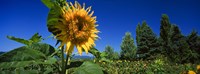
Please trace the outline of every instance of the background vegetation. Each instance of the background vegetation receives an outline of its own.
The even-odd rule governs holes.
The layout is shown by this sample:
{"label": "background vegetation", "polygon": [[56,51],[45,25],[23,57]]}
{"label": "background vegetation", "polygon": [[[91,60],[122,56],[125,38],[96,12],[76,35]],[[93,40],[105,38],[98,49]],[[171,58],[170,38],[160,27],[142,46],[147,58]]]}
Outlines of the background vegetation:
{"label": "background vegetation", "polygon": [[[121,49],[120,53],[117,52],[109,45],[105,47],[105,51],[101,52],[97,49],[93,47],[89,52],[95,57],[91,59],[73,59],[74,56],[70,56],[72,59],[70,62],[71,63],[66,69],[69,74],[110,74],[180,74],[178,73],[186,74],[191,71],[199,73],[200,69],[200,37],[194,29],[188,36],[182,34],[181,31],[177,25],[171,23],[168,16],[164,13],[161,18],[160,25],[160,35],[156,35],[144,20],[141,24],[139,22],[136,28],[136,43],[134,43],[134,38],[132,37],[130,32],[125,33],[125,35],[122,40],[121,45]],[[24,44],[24,46],[17,48],[5,53],[1,52],[0,59],[0,74],[24,74],[22,73],[29,74],[58,74],[62,73],[61,60],[61,50],[54,47],[46,43],[42,43],[42,37],[36,32],[30,39],[26,39],[18,38],[11,36],[7,36],[7,38]],[[47,6],[51,7],[53,5],[48,5],[48,0],[42,0],[47,2]],[[63,3],[62,0],[58,0],[61,4]]]}

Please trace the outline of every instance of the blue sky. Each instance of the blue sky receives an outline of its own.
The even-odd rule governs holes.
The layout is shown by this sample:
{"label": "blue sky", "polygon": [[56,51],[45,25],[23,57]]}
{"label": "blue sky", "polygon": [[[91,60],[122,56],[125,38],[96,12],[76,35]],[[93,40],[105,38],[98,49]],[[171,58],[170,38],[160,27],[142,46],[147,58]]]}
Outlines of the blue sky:
{"label": "blue sky", "polygon": [[[94,14],[97,18],[97,24],[99,24],[98,29],[102,32],[98,34],[101,39],[96,41],[96,48],[102,52],[107,44],[113,47],[115,51],[120,51],[120,45],[125,32],[131,32],[135,40],[136,36],[135,32],[137,24],[145,20],[157,35],[159,35],[161,14],[166,14],[170,17],[170,22],[178,25],[184,35],[187,35],[194,29],[200,33],[200,22],[199,24],[200,18],[200,0],[78,0],[81,4],[86,2],[86,6],[91,6],[95,13]],[[6,38],[7,35],[28,39],[35,33],[37,32],[45,38],[46,38],[43,42],[50,44],[54,46],[57,40],[51,38],[47,38],[51,33],[47,29],[46,24],[46,20],[48,13],[49,9],[39,0],[1,0],[0,5],[0,26],[1,24],[0,31],[0,51],[9,51],[20,46],[24,45],[13,41]],[[70,1],[75,1],[73,0],[67,0]]]}

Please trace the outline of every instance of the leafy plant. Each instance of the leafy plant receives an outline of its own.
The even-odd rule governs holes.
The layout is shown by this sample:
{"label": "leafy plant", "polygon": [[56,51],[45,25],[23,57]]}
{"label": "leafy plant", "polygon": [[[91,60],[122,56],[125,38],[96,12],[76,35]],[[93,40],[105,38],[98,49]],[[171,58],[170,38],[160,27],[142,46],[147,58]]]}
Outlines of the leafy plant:
{"label": "leafy plant", "polygon": [[55,49],[50,45],[44,43],[40,43],[41,39],[42,40],[41,36],[38,35],[38,33],[36,33],[28,40],[23,39],[14,37],[12,36],[8,36],[9,39],[25,44],[27,46],[24,46],[20,47],[8,52],[1,55],[0,58],[0,67],[1,73],[7,73],[9,69],[10,70],[13,71],[10,73],[20,73],[24,72],[35,73],[41,73],[46,72],[48,73],[53,72],[53,69],[56,69],[54,65],[56,65],[56,63],[57,59],[50,55],[53,54],[55,51]]}
{"label": "leafy plant", "polygon": [[102,68],[98,65],[94,63],[90,62],[84,62],[83,64],[74,71],[75,72],[71,74],[95,74],[93,73],[98,74],[103,74]]}

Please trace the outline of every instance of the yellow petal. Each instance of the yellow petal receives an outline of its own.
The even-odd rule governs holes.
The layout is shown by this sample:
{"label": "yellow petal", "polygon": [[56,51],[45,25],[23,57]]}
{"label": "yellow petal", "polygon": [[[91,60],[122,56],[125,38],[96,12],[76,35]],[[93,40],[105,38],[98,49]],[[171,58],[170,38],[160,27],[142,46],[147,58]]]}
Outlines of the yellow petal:
{"label": "yellow petal", "polygon": [[100,30],[99,32],[96,28],[96,30],[90,30],[94,33],[96,33],[100,32]]}
{"label": "yellow petal", "polygon": [[77,49],[78,49],[78,53],[81,55],[82,55],[82,47],[81,47],[78,45],[76,45]]}
{"label": "yellow petal", "polygon": [[83,8],[85,11],[85,3],[83,3]]}
{"label": "yellow petal", "polygon": [[86,11],[89,12],[91,11],[91,6],[87,8]]}
{"label": "yellow petal", "polygon": [[94,43],[94,40],[90,37],[89,39],[88,37],[88,42],[92,44]]}
{"label": "yellow petal", "polygon": [[90,48],[91,47],[91,43],[87,42],[85,44],[86,47]]}
{"label": "yellow petal", "polygon": [[[74,44],[71,44],[71,42],[70,42],[70,46],[67,45],[66,50],[65,48],[65,53],[66,51],[67,55],[71,55],[73,51],[74,47]],[[69,42],[68,43],[69,45]]]}
{"label": "yellow petal", "polygon": [[80,46],[83,47],[83,48],[87,54],[88,52],[88,48],[83,44]]}
{"label": "yellow petal", "polygon": [[66,50],[64,51],[68,52],[71,45],[71,42],[70,41],[66,43]]}
{"label": "yellow petal", "polygon": [[70,2],[70,5],[74,11],[75,8],[74,5]]}
{"label": "yellow petal", "polygon": [[93,11],[89,14],[90,18],[94,13],[94,11]]}
{"label": "yellow petal", "polygon": [[91,34],[91,37],[97,37],[99,36],[95,34]]}
{"label": "yellow petal", "polygon": [[75,7],[79,9],[81,9],[81,5],[76,1],[75,2]]}

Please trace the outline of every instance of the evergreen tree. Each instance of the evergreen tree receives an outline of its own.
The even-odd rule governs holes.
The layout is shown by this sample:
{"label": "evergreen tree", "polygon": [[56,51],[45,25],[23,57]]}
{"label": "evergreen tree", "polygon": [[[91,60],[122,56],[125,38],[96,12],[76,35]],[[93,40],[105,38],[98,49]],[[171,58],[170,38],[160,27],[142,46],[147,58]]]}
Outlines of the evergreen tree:
{"label": "evergreen tree", "polygon": [[199,58],[200,60],[200,39],[198,35],[197,36],[198,33],[197,32],[193,30],[190,34],[190,35],[187,36],[187,42],[189,46],[189,48],[190,48],[192,53],[193,53],[190,58],[189,60],[194,63],[197,62],[197,64],[199,60],[200,62]]}
{"label": "evergreen tree", "polygon": [[171,26],[168,15],[164,14],[163,13],[161,20],[160,33],[160,37],[161,41],[160,39],[161,42],[160,42],[162,46],[162,50],[165,50],[161,52],[164,53],[166,55],[170,54],[170,50],[169,52],[168,50],[170,46],[169,43],[170,45],[170,38],[169,40],[171,31]]}
{"label": "evergreen tree", "polygon": [[114,49],[110,46],[109,45],[105,47],[105,53],[107,54],[106,58],[109,59],[113,59]]}
{"label": "evergreen tree", "polygon": [[113,59],[115,60],[119,59],[119,55],[118,52],[114,52]]}
{"label": "evergreen tree", "polygon": [[136,28],[136,42],[138,46],[139,44],[140,40],[139,42],[140,39],[138,38],[141,36],[139,36],[141,33],[141,27],[139,22]]}
{"label": "evergreen tree", "polygon": [[114,49],[110,46],[109,45],[105,47],[105,53],[107,54],[106,58],[109,59],[113,60],[118,59],[119,59],[119,56],[117,52],[114,52]]}
{"label": "evergreen tree", "polygon": [[158,52],[159,54],[159,45],[157,41],[156,35],[153,33],[152,29],[148,26],[146,22],[144,22],[146,21],[142,22],[142,26],[141,27],[139,23],[136,29],[136,33],[137,47],[137,54],[138,54],[140,58],[146,59],[150,57],[151,56],[153,56],[157,54]]}
{"label": "evergreen tree", "polygon": [[190,47],[190,49],[194,50],[194,51],[198,52],[199,55],[200,53],[200,42],[198,34],[197,36],[198,33],[197,32],[193,30],[190,34],[191,35],[187,36],[187,41]]}
{"label": "evergreen tree", "polygon": [[133,60],[136,56],[136,48],[134,44],[134,40],[133,37],[132,37],[130,32],[126,32],[125,37],[124,35],[121,45],[120,59],[122,59]]}
{"label": "evergreen tree", "polygon": [[171,52],[169,56],[171,57],[171,59],[178,63],[183,63],[188,62],[188,60],[190,56],[191,52],[190,54],[190,49],[188,43],[187,45],[186,39],[181,33],[180,28],[179,30],[178,26],[174,25],[172,25],[172,29],[171,33],[172,31],[171,35],[170,40],[169,46],[170,45],[169,47],[171,47],[167,50]]}
{"label": "evergreen tree", "polygon": [[162,45],[162,49],[164,50],[163,53],[165,53],[165,57],[166,56],[172,61],[178,63],[183,63],[188,62],[189,59],[192,55],[193,57],[193,55],[192,51],[191,51],[189,46],[186,40],[186,36],[185,38],[181,33],[180,28],[179,30],[178,26],[170,24],[168,16],[165,14],[162,15],[160,30],[160,38],[162,42],[163,40]]}

